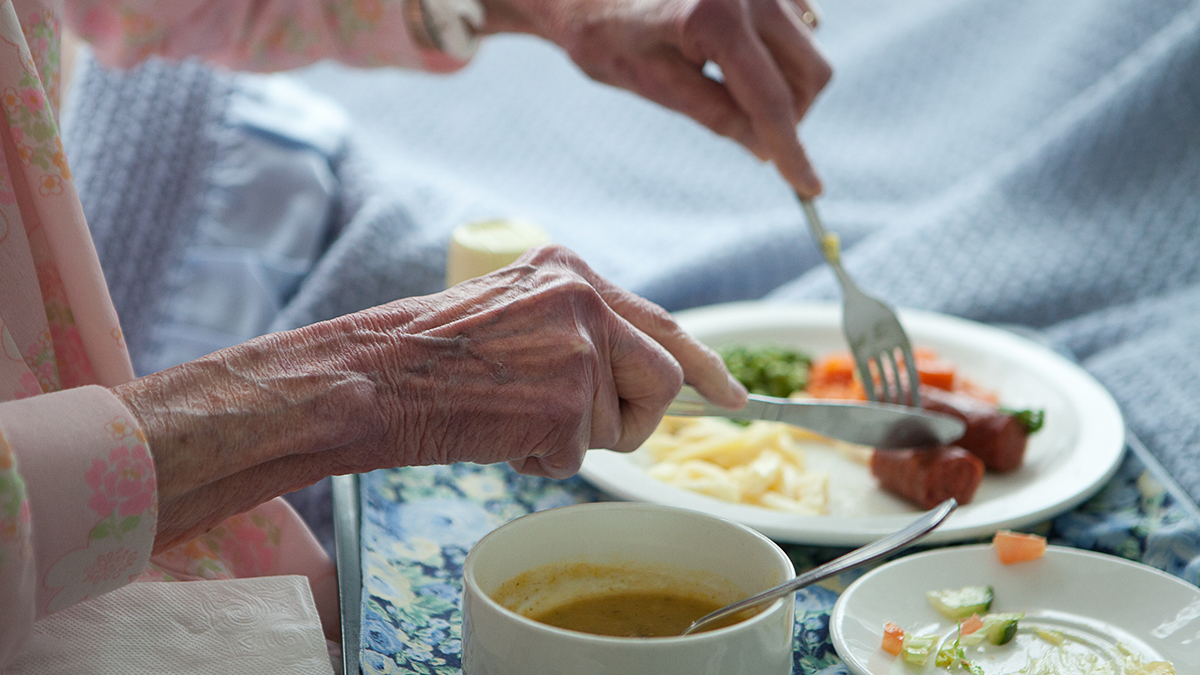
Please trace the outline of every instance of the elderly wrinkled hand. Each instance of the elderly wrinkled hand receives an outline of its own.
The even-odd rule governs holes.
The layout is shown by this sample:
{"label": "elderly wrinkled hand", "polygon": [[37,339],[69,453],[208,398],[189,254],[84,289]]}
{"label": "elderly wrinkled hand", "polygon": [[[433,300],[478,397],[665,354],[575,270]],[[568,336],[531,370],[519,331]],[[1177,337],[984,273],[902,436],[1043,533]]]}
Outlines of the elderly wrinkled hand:
{"label": "elderly wrinkled hand", "polygon": [[[508,461],[523,472],[561,478],[576,473],[588,448],[634,451],[649,435],[686,378],[716,401],[735,407],[743,402],[741,386],[731,381],[718,355],[686,335],[664,310],[607,282],[564,247],[548,247],[529,253],[512,266],[430,297],[384,306],[355,316],[359,329],[404,335],[399,344],[381,347],[376,368],[385,417],[406,421],[399,437],[383,440],[384,447],[418,443],[414,464]],[[423,430],[415,439],[410,429]]]}
{"label": "elderly wrinkled hand", "polygon": [[[488,14],[485,32],[522,31],[538,34],[559,44],[590,77],[628,90],[687,115],[717,133],[739,141],[763,160],[772,160],[787,181],[804,197],[813,197],[823,189],[796,135],[796,127],[833,73],[816,45],[811,30],[816,24],[815,6],[808,0],[520,0],[485,0]],[[709,62],[721,68],[721,80],[705,76],[704,68]]]}
{"label": "elderly wrinkled hand", "polygon": [[228,516],[329,475],[405,465],[508,462],[524,473],[563,478],[577,471],[589,447],[632,451],[650,434],[685,380],[718,404],[740,408],[746,391],[730,377],[718,355],[686,334],[664,310],[605,281],[569,250],[553,246],[529,252],[513,265],[438,294],[402,300],[293,331],[265,336],[115,388],[146,429],[159,476],[161,548],[185,539]]}

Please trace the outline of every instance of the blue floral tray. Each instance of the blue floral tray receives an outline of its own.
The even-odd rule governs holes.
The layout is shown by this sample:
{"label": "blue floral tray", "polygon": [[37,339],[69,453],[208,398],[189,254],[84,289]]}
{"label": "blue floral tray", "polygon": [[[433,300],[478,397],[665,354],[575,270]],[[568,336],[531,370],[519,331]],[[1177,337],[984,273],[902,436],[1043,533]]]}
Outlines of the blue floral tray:
{"label": "blue floral tray", "polygon": [[[347,673],[449,675],[461,674],[461,567],[468,551],[483,535],[509,520],[531,512],[605,498],[581,479],[555,481],[518,475],[505,465],[398,468],[335,480],[334,491]],[[1136,439],[1130,439],[1129,451],[1118,473],[1096,496],[1073,510],[1034,528],[1054,543],[1113,554],[1144,562],[1200,586],[1200,513]],[[866,570],[856,570],[823,585],[796,593],[795,673],[829,675],[846,672],[831,643],[828,627],[830,612],[841,590]],[[789,545],[785,547],[798,569],[810,568],[844,553],[846,549]]]}

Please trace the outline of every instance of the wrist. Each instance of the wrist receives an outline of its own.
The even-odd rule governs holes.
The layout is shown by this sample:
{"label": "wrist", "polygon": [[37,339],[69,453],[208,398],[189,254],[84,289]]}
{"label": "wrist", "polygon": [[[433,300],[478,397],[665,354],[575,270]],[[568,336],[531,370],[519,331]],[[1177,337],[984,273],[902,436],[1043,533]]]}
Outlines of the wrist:
{"label": "wrist", "polygon": [[155,462],[161,500],[167,500],[251,468],[290,455],[316,453],[360,440],[374,407],[373,385],[368,377],[343,366],[344,353],[335,327],[320,324],[303,329],[264,336],[158,373],[113,388],[113,392],[139,420]]}
{"label": "wrist", "polygon": [[480,0],[405,0],[404,17],[410,34],[417,45],[422,49],[442,52],[461,62],[469,61],[476,51],[486,22],[486,11]]}
{"label": "wrist", "polygon": [[405,0],[404,7],[405,22],[409,32],[417,46],[423,50],[437,51],[439,48],[431,32],[424,4],[421,0]]}
{"label": "wrist", "polygon": [[481,34],[512,33],[521,33],[530,34],[549,39],[549,35],[543,26],[548,16],[548,10],[534,6],[539,0],[479,0],[483,8],[486,19],[481,29]]}

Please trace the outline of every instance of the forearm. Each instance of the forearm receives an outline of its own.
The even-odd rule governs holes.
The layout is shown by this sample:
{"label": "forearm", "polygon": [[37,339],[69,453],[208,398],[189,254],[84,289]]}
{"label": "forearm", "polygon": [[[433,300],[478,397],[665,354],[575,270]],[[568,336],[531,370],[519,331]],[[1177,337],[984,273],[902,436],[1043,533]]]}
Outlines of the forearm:
{"label": "forearm", "polygon": [[246,487],[246,501],[212,497],[205,505],[196,503],[201,495],[218,495],[209,486],[290,456],[309,455],[308,466],[336,460],[332,449],[360,443],[375,427],[375,390],[362,348],[356,349],[342,319],[288,332],[265,336],[162,372],[115,387],[113,391],[138,419],[154,458],[161,515],[180,512],[172,505],[183,499],[195,508],[190,517],[160,518],[158,549],[202,521],[214,523],[302,485],[287,473],[256,472],[253,489]]}
{"label": "forearm", "polygon": [[154,554],[169,550],[207,533],[231,517],[248,511],[275,498],[313,484],[327,476],[359,472],[357,467],[340,467],[336,453],[315,453],[304,455],[292,455],[255,466],[173,498],[160,504],[159,527],[154,544]]}

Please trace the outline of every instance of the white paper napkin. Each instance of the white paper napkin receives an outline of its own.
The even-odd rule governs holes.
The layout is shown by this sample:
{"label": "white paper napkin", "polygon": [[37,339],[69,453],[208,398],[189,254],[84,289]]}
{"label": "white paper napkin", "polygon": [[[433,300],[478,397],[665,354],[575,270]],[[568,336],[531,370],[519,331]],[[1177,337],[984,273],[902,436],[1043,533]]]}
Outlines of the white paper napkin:
{"label": "white paper napkin", "polygon": [[333,671],[315,606],[306,578],[299,576],[282,576],[220,581],[135,583],[49,616],[35,624],[33,635],[15,664],[6,671],[10,675],[126,675],[141,674],[234,675],[332,675]]}

